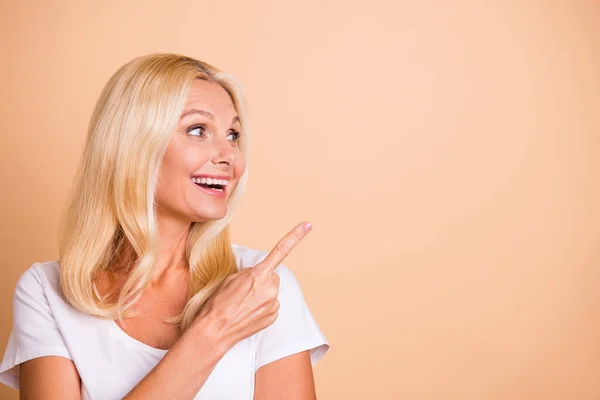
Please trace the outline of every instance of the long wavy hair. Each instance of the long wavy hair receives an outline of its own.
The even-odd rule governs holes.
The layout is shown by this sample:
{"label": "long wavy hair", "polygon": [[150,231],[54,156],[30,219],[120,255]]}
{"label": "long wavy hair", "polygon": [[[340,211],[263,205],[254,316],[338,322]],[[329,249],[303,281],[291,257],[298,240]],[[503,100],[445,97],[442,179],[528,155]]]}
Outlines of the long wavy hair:
{"label": "long wavy hair", "polygon": [[[220,84],[229,95],[239,116],[242,133],[238,143],[246,162],[246,169],[230,195],[227,214],[223,219],[192,223],[187,241],[186,258],[189,266],[190,282],[187,303],[182,313],[168,320],[172,323],[179,323],[181,331],[185,331],[226,277],[238,270],[230,239],[228,226],[237,208],[248,178],[249,133],[244,89],[233,75],[221,71],[209,64],[183,55],[168,53],[155,53],[137,58],[120,67],[107,82],[98,100],[89,124],[85,146],[71,191],[60,220],[59,239],[60,284],[65,300],[81,312],[104,318],[118,319],[137,314],[130,308],[139,298],[151,278],[156,261],[159,235],[155,210],[155,190],[162,158],[185,105],[191,84],[197,78]],[[114,280],[114,267],[125,259],[129,264],[125,283],[117,297],[100,296],[95,284],[99,273],[104,272]]]}

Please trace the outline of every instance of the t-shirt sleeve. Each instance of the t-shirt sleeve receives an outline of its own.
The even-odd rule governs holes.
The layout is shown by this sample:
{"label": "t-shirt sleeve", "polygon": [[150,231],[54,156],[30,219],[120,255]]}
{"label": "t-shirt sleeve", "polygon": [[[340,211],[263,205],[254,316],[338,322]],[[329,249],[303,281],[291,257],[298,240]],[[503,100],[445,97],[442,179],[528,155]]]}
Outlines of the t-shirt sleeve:
{"label": "t-shirt sleeve", "polygon": [[256,334],[256,354],[255,371],[266,364],[271,362],[302,351],[309,350],[312,365],[322,358],[330,347],[326,338],[320,329],[307,305],[298,281],[292,272],[281,263],[275,271],[280,277],[280,288],[278,298],[280,305],[276,321]]}
{"label": "t-shirt sleeve", "polygon": [[38,357],[53,355],[72,359],[61,333],[56,324],[44,291],[39,273],[34,265],[25,271],[18,280],[13,297],[13,326],[0,367],[0,382],[15,389],[19,389],[19,364]]}

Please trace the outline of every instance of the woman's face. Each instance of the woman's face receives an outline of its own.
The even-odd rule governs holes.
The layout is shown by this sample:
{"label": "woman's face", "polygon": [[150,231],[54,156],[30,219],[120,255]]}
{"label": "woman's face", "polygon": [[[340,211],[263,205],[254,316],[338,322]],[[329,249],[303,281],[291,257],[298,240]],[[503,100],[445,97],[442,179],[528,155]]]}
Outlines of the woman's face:
{"label": "woman's face", "polygon": [[[157,211],[161,214],[168,214],[194,222],[221,219],[226,215],[228,200],[232,191],[245,169],[245,161],[239,147],[238,138],[241,129],[234,106],[228,94],[219,84],[197,79],[192,85],[179,123],[172,135],[161,164],[156,194]],[[208,185],[220,185],[215,188]]]}

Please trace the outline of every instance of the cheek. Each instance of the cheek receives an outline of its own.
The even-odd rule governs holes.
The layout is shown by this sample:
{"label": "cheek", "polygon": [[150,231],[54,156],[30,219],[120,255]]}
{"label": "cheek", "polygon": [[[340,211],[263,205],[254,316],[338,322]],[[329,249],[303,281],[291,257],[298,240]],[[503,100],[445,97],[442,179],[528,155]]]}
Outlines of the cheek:
{"label": "cheek", "polygon": [[192,149],[191,146],[179,146],[175,143],[170,147],[168,148],[163,160],[163,169],[165,177],[169,177],[173,180],[188,177],[202,164],[202,155]]}
{"label": "cheek", "polygon": [[171,178],[174,174],[173,169],[174,166],[172,165],[165,159],[161,165],[159,172],[158,180],[156,189],[155,193],[156,201],[161,205],[165,205],[171,203],[170,198],[170,194],[174,193],[178,183]]}
{"label": "cheek", "polygon": [[245,169],[245,160],[242,153],[241,152],[237,155],[234,167],[236,174],[238,177],[244,173]]}
{"label": "cheek", "polygon": [[177,148],[177,146],[170,146],[164,154],[159,172],[159,177],[157,189],[157,198],[167,198],[179,192],[180,187],[187,182],[186,180],[193,172],[199,158],[191,152],[187,151],[183,148]]}

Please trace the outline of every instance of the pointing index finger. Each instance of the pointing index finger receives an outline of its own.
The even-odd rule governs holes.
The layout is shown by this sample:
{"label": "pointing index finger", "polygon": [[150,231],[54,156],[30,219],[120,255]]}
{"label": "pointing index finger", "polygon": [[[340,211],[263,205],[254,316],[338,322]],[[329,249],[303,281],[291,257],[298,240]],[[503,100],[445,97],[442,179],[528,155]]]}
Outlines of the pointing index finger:
{"label": "pointing index finger", "polygon": [[262,261],[253,268],[262,274],[271,273],[279,266],[291,251],[308,233],[312,229],[312,225],[308,222],[303,222],[295,227],[282,238]]}

